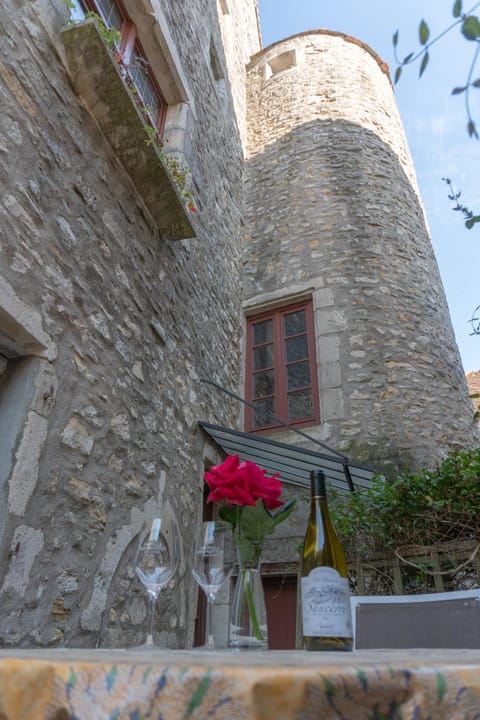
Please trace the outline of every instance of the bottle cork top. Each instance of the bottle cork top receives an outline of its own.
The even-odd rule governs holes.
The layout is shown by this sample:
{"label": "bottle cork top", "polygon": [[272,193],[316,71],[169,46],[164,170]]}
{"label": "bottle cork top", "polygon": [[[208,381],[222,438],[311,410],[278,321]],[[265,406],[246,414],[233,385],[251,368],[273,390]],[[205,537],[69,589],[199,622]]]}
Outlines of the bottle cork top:
{"label": "bottle cork top", "polygon": [[325,474],[323,470],[313,470],[310,472],[311,490],[312,497],[326,497]]}

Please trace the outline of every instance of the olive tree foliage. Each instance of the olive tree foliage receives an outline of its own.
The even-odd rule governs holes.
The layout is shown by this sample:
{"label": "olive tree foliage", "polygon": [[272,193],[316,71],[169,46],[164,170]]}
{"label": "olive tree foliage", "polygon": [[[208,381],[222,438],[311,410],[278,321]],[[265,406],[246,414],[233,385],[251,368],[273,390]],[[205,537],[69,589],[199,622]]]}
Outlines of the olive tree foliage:
{"label": "olive tree foliage", "polygon": [[[418,27],[419,47],[416,51],[408,53],[403,59],[399,59],[398,49],[399,37],[398,29],[393,36],[393,43],[395,58],[397,65],[394,75],[395,84],[399,81],[404,67],[419,61],[419,78],[423,75],[429,63],[431,47],[454,28],[458,28],[465,41],[473,44],[472,60],[463,84],[452,88],[452,95],[464,95],[465,109],[467,120],[467,131],[470,138],[479,140],[479,132],[471,108],[472,92],[480,91],[480,75],[475,78],[475,71],[480,53],[480,18],[474,12],[480,5],[480,1],[467,11],[463,13],[462,0],[455,0],[452,8],[453,22],[435,37],[431,38],[430,29],[426,21],[422,19]],[[463,215],[466,228],[471,229],[476,223],[480,223],[480,216],[460,202],[461,192],[454,189],[452,182],[449,178],[441,178],[447,183],[449,190],[448,198],[457,204],[452,209],[459,212]]]}

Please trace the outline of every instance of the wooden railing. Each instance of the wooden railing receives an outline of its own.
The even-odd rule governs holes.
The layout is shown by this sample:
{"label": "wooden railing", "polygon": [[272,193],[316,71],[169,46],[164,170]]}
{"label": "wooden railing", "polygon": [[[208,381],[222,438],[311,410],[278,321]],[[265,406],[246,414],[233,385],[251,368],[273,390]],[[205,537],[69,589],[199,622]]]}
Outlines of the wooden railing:
{"label": "wooden railing", "polygon": [[473,542],[461,542],[444,544],[431,547],[408,547],[400,548],[390,554],[376,555],[367,559],[350,559],[349,570],[352,591],[359,595],[382,595],[411,594],[468,589],[480,586],[480,544]]}

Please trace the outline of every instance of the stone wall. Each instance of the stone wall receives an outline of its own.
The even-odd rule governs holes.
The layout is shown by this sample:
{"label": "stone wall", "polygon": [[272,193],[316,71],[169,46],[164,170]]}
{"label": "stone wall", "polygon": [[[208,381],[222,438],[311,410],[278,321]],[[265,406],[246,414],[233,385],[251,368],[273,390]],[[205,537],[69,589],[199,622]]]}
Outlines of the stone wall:
{"label": "stone wall", "polygon": [[470,395],[473,396],[472,400],[477,417],[477,423],[480,422],[480,371],[474,371],[467,373],[466,378]]}
{"label": "stone wall", "polygon": [[[161,160],[162,195],[157,202],[183,221],[164,224],[147,183],[138,182],[144,140],[131,149],[131,110],[112,127],[97,86],[88,90],[89,67],[74,72],[61,37],[69,17],[64,0],[4,1],[0,5],[0,187],[0,597],[2,604],[0,642],[6,645],[128,646],[144,640],[146,599],[134,576],[133,557],[142,523],[162,511],[174,516],[185,535],[179,571],[163,596],[156,628],[161,642],[173,647],[192,643],[197,591],[190,574],[191,531],[202,512],[204,464],[221,458],[198,429],[197,420],[238,427],[239,405],[201,381],[203,377],[236,391],[241,383],[243,310],[310,294],[314,300],[323,424],[311,432],[359,459],[383,463],[425,465],[451,446],[474,443],[472,411],[406,143],[387,76],[378,59],[360,43],[334,34],[312,33],[287,40],[255,56],[248,67],[248,99],[245,94],[246,60],[260,49],[255,0],[124,1],[145,36],[143,46],[157,55],[170,100],[164,147],[190,165],[196,213],[188,215]],[[270,559],[279,563],[293,558],[306,521],[306,499],[280,532]],[[243,186],[244,152],[248,156],[246,192]],[[190,228],[194,238],[182,239],[181,228]],[[245,204],[247,247],[243,256]]]}
{"label": "stone wall", "polygon": [[[249,311],[309,295],[313,296],[322,425],[308,432],[355,459],[383,468],[426,467],[449,449],[477,444],[472,408],[431,243],[406,141],[386,68],[371,50],[352,38],[323,30],[293,37],[269,47],[253,58],[248,71],[248,114],[249,132],[246,185],[247,227],[244,282],[245,309]],[[274,438],[298,443],[292,434],[276,433]]]}
{"label": "stone wall", "polygon": [[[242,173],[243,154],[229,86],[218,89],[209,46],[223,48],[216,2],[162,3],[166,31],[175,44],[179,72],[187,79],[190,96],[183,131],[185,157],[191,168],[197,213],[189,217],[196,237],[173,242],[161,236],[147,207],[69,78],[60,33],[69,18],[63,0],[40,0],[28,3],[5,0],[0,7],[0,94],[2,109],[0,120],[0,427],[8,430],[0,441],[2,457],[3,545],[0,563],[1,642],[8,645],[127,646],[144,640],[146,599],[134,576],[132,559],[141,522],[162,510],[174,515],[183,531],[190,533],[202,510],[204,458],[219,459],[197,428],[197,419],[232,425],[237,407],[198,380],[205,376],[229,387],[237,387],[239,370]],[[190,541],[183,546],[179,574],[163,598],[157,627],[162,641],[174,647],[191,643],[197,591],[190,576]],[[247,3],[238,32],[254,17],[254,3]]]}

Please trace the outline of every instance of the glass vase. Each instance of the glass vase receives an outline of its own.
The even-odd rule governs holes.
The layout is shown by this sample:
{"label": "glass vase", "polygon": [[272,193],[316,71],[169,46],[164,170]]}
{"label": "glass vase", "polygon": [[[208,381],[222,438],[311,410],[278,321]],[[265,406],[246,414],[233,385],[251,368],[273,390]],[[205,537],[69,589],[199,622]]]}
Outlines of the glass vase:
{"label": "glass vase", "polygon": [[237,543],[238,572],[233,595],[231,610],[229,641],[229,647],[234,650],[268,650],[267,616],[264,592],[260,569],[261,559],[261,546],[250,543],[246,546]]}

